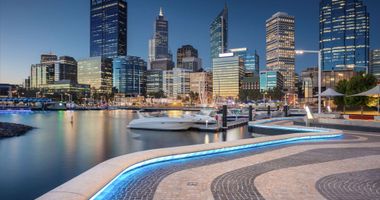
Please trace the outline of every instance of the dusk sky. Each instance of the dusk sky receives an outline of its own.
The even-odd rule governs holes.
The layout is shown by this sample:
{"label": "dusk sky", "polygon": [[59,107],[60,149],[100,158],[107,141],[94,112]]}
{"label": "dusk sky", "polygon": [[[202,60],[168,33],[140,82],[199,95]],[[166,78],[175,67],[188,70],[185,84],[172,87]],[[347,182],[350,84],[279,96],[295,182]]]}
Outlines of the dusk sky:
{"label": "dusk sky", "polygon": [[[60,56],[65,55],[72,56],[77,59],[89,57],[89,48],[90,0],[0,0],[0,83],[21,83],[30,73],[30,65],[39,62],[40,54],[52,52]],[[128,0],[128,54],[142,57],[146,60],[148,53],[148,42],[153,32],[153,23],[159,11],[159,6],[163,7],[164,14],[169,23],[169,46],[175,57],[176,50],[182,45],[190,44],[197,48],[205,66],[210,67],[209,25],[222,9],[224,5],[224,0]],[[229,11],[229,48],[247,47],[252,51],[257,50],[260,57],[260,65],[261,69],[265,68],[265,20],[271,17],[275,12],[282,11],[294,16],[296,20],[296,49],[309,49],[314,50],[318,49],[319,13],[319,0],[227,0]],[[380,0],[364,0],[370,14],[370,26],[371,30],[370,41],[371,48],[380,48]],[[317,57],[313,55],[304,55],[296,57],[296,71],[299,72],[306,67],[317,65]]]}

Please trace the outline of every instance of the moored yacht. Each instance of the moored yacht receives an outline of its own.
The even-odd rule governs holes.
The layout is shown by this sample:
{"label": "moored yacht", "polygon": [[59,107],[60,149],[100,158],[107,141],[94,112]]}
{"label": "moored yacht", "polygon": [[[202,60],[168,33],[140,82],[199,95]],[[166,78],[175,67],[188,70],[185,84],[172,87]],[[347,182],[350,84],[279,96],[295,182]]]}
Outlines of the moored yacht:
{"label": "moored yacht", "polygon": [[139,118],[133,120],[129,123],[128,128],[135,129],[159,130],[168,130],[172,131],[181,130],[187,130],[192,127],[194,123],[195,123],[193,118],[179,117],[157,117],[145,116],[143,115],[139,112],[137,112]]}

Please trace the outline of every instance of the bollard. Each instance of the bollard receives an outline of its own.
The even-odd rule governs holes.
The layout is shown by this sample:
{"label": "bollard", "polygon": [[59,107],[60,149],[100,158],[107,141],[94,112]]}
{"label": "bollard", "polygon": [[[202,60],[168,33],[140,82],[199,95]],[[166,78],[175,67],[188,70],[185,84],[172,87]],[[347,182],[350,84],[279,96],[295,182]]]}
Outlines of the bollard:
{"label": "bollard", "polygon": [[252,113],[253,109],[252,111],[252,105],[249,105],[249,121],[252,121],[253,119]]}
{"label": "bollard", "polygon": [[227,105],[223,105],[223,109],[222,114],[223,112],[222,121],[222,129],[227,129]]}
{"label": "bollard", "polygon": [[288,107],[286,104],[283,108],[284,113],[285,117],[288,117]]}
{"label": "bollard", "polygon": [[268,104],[267,110],[268,118],[272,117],[271,116],[271,110],[269,105]]}

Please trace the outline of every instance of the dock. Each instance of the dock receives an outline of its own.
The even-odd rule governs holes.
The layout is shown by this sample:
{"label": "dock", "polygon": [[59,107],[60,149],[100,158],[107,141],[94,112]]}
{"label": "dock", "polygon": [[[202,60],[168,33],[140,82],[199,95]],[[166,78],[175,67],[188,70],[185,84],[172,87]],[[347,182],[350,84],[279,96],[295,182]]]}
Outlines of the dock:
{"label": "dock", "polygon": [[189,130],[195,130],[203,132],[220,132],[220,131],[232,129],[238,127],[244,126],[248,124],[248,119],[239,119],[235,121],[228,121],[227,123],[227,127],[225,128],[222,127],[221,124],[208,124],[206,127],[206,124],[196,124]]}

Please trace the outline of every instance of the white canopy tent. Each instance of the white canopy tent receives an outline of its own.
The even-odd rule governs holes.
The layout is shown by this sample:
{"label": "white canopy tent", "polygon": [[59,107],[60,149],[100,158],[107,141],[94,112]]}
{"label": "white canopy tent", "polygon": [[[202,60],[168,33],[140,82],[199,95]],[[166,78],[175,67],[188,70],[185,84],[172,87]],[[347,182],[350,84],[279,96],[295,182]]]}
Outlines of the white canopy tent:
{"label": "white canopy tent", "polygon": [[[344,96],[344,94],[339,93],[334,90],[335,89],[327,88],[325,91],[320,94],[321,97],[331,97],[340,96]],[[317,96],[318,96],[318,95],[314,95]]]}
{"label": "white canopy tent", "polygon": [[[328,97],[329,102],[328,100],[329,103],[331,99],[331,97],[340,96],[344,96],[344,94],[339,93],[335,91],[335,90],[331,88],[327,88],[327,89],[319,95],[322,97]],[[329,104],[327,108],[328,110],[328,112],[332,112]],[[319,96],[318,94],[314,96]]]}
{"label": "white canopy tent", "polygon": [[[369,90],[358,94],[352,95],[350,96],[366,96],[378,98],[380,97],[380,85],[377,85],[377,86]],[[380,111],[380,99],[378,99],[378,103],[377,107],[379,113]]]}

